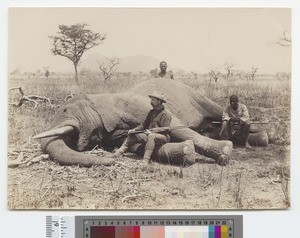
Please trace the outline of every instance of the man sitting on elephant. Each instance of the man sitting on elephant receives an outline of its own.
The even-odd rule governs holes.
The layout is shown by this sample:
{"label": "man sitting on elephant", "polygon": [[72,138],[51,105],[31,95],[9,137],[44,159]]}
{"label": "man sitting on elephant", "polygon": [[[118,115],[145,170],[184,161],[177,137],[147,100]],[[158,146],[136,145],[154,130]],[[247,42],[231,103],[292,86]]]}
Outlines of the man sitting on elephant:
{"label": "man sitting on elephant", "polygon": [[[132,146],[137,143],[141,143],[145,144],[145,150],[144,157],[150,164],[151,160],[151,157],[155,148],[155,146],[162,145],[166,143],[170,142],[170,136],[168,131],[157,133],[151,132],[149,129],[160,127],[170,127],[171,120],[172,118],[170,113],[164,107],[163,103],[166,103],[165,99],[163,94],[155,91],[152,94],[148,95],[151,99],[150,105],[154,108],[150,110],[144,122],[140,125],[135,128],[128,131],[128,136],[121,146],[114,154],[118,156],[123,154],[125,152]],[[142,133],[134,133],[141,130],[147,130]]]}
{"label": "man sitting on elephant", "polygon": [[245,143],[245,148],[252,148],[249,143],[248,140],[250,130],[249,115],[247,107],[244,104],[240,103],[237,95],[231,95],[230,98],[230,105],[227,106],[223,112],[222,117],[222,127],[221,131],[219,135],[222,140],[236,140],[237,142],[241,142],[241,141]]}

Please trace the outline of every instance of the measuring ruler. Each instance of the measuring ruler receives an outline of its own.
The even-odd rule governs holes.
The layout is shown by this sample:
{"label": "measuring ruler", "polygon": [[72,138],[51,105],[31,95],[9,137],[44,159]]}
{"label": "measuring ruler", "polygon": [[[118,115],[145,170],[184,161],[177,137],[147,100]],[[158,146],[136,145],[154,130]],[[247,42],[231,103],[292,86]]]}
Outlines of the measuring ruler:
{"label": "measuring ruler", "polygon": [[46,238],[75,238],[75,217],[63,216],[47,216],[46,219]]}
{"label": "measuring ruler", "polygon": [[243,238],[243,218],[241,215],[223,216],[206,216],[201,216],[73,216],[46,216],[46,238],[124,238],[122,237],[131,238],[172,238],[183,237],[187,238],[191,237],[212,238]]}

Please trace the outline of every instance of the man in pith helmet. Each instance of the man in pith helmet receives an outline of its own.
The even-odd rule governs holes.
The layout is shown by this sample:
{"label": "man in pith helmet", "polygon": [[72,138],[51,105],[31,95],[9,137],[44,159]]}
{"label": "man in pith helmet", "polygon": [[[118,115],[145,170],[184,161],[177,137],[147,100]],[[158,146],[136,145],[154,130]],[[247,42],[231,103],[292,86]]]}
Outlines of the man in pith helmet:
{"label": "man in pith helmet", "polygon": [[[140,125],[135,128],[128,131],[128,136],[121,146],[114,154],[118,156],[124,153],[132,146],[138,143],[142,143],[145,144],[145,152],[143,158],[151,162],[151,157],[155,146],[164,144],[170,141],[170,136],[168,131],[158,132],[160,133],[152,132],[149,129],[160,127],[170,127],[171,119],[171,115],[165,108],[163,103],[167,103],[164,96],[161,92],[154,91],[153,93],[148,95],[151,99],[150,103],[153,108],[154,109],[150,110],[144,122]],[[145,132],[139,133],[133,133],[141,130],[146,130]]]}

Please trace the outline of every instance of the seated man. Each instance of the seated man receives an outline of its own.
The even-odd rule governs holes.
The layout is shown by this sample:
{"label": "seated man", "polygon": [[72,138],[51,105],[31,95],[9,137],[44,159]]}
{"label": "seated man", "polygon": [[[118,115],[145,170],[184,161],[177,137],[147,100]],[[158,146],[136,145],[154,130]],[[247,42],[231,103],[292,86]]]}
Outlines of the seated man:
{"label": "seated man", "polygon": [[249,117],[248,109],[247,108],[244,104],[240,103],[239,104],[238,96],[236,95],[231,95],[230,98],[230,105],[227,106],[223,112],[222,119],[222,126],[221,131],[219,135],[222,140],[236,140],[236,141],[245,143],[245,148],[252,148],[249,143],[248,140],[250,128]]}
{"label": "seated man", "polygon": [[160,64],[160,72],[158,72],[158,74],[154,77],[159,78],[163,78],[174,79],[174,77],[172,71],[167,71],[167,63],[165,61],[161,61]]}
{"label": "seated man", "polygon": [[[154,148],[158,145],[162,145],[170,141],[170,136],[168,131],[158,133],[154,133],[146,129],[150,129],[158,127],[170,127],[171,119],[171,114],[164,109],[163,103],[165,103],[164,95],[158,92],[154,92],[149,95],[153,109],[149,111],[148,115],[143,123],[137,127],[128,131],[128,136],[121,146],[114,154],[118,156],[123,154],[125,152],[132,146],[137,143],[141,143],[145,144],[145,149],[144,158],[150,162],[151,162],[151,158]],[[139,130],[146,130],[146,132],[140,133],[133,133]]]}

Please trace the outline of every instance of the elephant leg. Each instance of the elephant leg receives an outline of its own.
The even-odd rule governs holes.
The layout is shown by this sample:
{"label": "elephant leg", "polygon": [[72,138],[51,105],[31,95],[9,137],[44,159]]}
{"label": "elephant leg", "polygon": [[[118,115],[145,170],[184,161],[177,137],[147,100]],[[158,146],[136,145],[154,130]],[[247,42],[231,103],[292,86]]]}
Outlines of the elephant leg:
{"label": "elephant leg", "polygon": [[152,156],[153,161],[156,161],[160,163],[175,165],[187,166],[195,163],[195,156],[196,154],[193,142],[192,140],[188,140],[183,142],[177,143],[167,143],[163,145],[155,150]]}
{"label": "elephant leg", "polygon": [[258,132],[254,133],[250,133],[249,136],[248,141],[249,139],[249,144],[253,146],[268,146],[269,142],[269,138],[267,133],[266,130],[265,130]]}
{"label": "elephant leg", "polygon": [[[264,130],[253,133],[250,133],[248,139],[248,143],[253,146],[268,146],[269,142],[269,138],[267,132]],[[244,145],[245,141],[245,135],[241,135],[240,137],[236,138],[233,139],[234,144]]]}
{"label": "elephant leg", "polygon": [[213,159],[220,164],[227,164],[230,158],[232,152],[233,144],[231,141],[225,140],[220,141],[212,139],[205,137],[190,129],[179,129],[175,130],[171,130],[171,137],[172,139],[176,139],[177,141],[192,140],[194,143],[196,152]]}
{"label": "elephant leg", "polygon": [[[195,163],[195,156],[196,154],[194,145],[192,140],[186,140],[188,141],[167,143],[156,148],[155,149],[151,157],[152,160],[160,163],[185,166],[191,165]],[[130,152],[136,153],[137,154],[141,156],[143,156],[145,147],[145,143],[139,143],[134,145],[130,148]]]}
{"label": "elephant leg", "polygon": [[[270,141],[268,134],[269,133],[265,130],[261,130],[259,131],[250,131],[248,141],[250,145],[255,146],[268,146],[268,145]],[[218,129],[216,130],[207,132],[203,132],[202,135],[209,138],[219,140],[219,134],[220,130]],[[236,139],[235,143],[241,144],[241,142],[237,140]]]}

